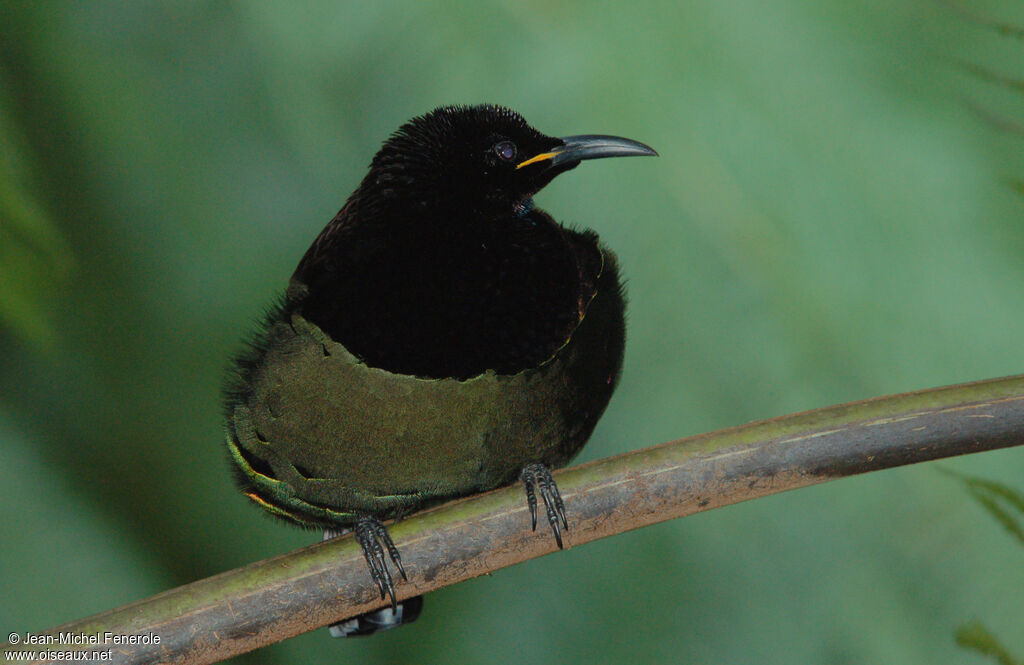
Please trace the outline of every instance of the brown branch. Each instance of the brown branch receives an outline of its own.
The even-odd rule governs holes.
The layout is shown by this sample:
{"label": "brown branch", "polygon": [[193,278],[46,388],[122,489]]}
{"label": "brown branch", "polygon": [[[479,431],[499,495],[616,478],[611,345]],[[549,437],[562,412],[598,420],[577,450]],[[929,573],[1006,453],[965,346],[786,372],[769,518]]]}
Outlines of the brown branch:
{"label": "brown branch", "polygon": [[[574,546],[647,525],[754,498],[859,473],[1024,443],[1024,375],[899,395],[817,410],[704,434],[575,467],[556,474],[570,521],[566,546]],[[156,635],[160,644],[115,645],[112,663],[212,663],[382,606],[358,547],[347,537],[309,547],[161,593],[148,599],[52,629],[49,633]],[[422,513],[393,526],[392,531],[411,579],[397,585],[399,599],[425,593],[557,550],[547,531],[531,532],[521,487],[512,487],[457,501]]]}

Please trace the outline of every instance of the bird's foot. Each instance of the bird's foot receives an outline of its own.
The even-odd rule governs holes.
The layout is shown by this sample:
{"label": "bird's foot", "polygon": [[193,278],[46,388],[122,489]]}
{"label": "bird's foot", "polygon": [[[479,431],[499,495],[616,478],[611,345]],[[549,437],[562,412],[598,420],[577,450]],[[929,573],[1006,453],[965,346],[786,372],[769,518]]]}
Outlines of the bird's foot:
{"label": "bird's foot", "polygon": [[385,526],[376,518],[368,516],[362,516],[353,529],[355,538],[361,547],[365,558],[369,567],[371,576],[379,589],[382,599],[389,595],[391,601],[392,609],[396,610],[398,606],[394,591],[393,582],[384,553],[386,549],[389,556],[401,575],[403,579],[408,579],[402,563],[400,554],[393,542]]}
{"label": "bird's foot", "polygon": [[[392,581],[383,553],[385,549],[403,577],[407,579],[399,553],[384,525],[375,518],[363,516],[353,529],[356,539],[362,548],[370,569],[371,575],[381,592],[381,598],[385,598],[385,591],[390,595],[393,606],[373,611],[330,625],[331,637],[349,637],[369,635],[413,622],[419,617],[423,604],[423,596],[408,598],[396,604]],[[348,530],[325,529],[323,539],[324,541],[346,534]]]}
{"label": "bird's foot", "polygon": [[535,532],[537,525],[537,510],[538,504],[536,494],[539,493],[544,502],[548,520],[559,548],[563,550],[562,530],[569,531],[565,513],[564,505],[550,470],[546,465],[539,463],[531,463],[524,467],[520,475],[526,491],[527,500],[531,515],[532,527]]}

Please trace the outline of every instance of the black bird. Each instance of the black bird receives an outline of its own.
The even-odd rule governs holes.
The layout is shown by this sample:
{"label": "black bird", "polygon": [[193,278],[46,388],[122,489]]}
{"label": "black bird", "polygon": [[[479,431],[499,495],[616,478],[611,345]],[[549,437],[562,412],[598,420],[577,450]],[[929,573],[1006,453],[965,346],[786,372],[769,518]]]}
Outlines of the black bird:
{"label": "black bird", "polygon": [[[614,254],[599,243],[596,233],[565,228],[533,205],[532,196],[558,175],[591,158],[657,154],[645,144],[617,137],[591,135],[554,138],[537,132],[517,113],[495,105],[442,107],[406,123],[383,144],[363,181],[301,259],[283,299],[271,310],[247,350],[236,359],[226,393],[227,443],[244,494],[272,513],[306,526],[354,531],[381,594],[396,600],[384,550],[405,578],[400,556],[382,522],[447,500],[507,485],[519,478],[524,484],[535,530],[538,492],[559,547],[568,524],[550,469],[566,464],[583,446],[610,399],[620,373],[624,342],[624,300]],[[372,632],[364,625],[352,632]]]}

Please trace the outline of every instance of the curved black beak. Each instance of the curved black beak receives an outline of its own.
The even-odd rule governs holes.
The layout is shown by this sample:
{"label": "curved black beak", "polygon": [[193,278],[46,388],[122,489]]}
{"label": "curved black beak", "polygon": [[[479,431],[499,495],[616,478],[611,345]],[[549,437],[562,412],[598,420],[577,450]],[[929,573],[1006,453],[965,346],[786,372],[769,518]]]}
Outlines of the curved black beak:
{"label": "curved black beak", "polygon": [[561,138],[564,144],[548,152],[538,154],[518,164],[515,168],[519,169],[531,164],[546,161],[549,168],[578,163],[582,160],[626,156],[658,156],[657,151],[642,143],[621,137],[602,135],[579,135]]}

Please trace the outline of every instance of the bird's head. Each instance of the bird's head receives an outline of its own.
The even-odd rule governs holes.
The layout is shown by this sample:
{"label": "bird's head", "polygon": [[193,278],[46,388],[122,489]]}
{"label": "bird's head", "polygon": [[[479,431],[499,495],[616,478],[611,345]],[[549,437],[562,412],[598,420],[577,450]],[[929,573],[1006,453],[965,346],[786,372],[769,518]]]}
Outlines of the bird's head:
{"label": "bird's head", "polygon": [[375,157],[370,170],[360,189],[415,213],[437,207],[437,212],[466,211],[476,215],[499,216],[522,213],[529,209],[531,197],[558,175],[577,166],[583,159],[635,155],[657,155],[655,151],[642,143],[614,136],[586,135],[558,138],[545,135],[534,129],[516,112],[498,105],[442,107],[408,122],[392,135]]}

